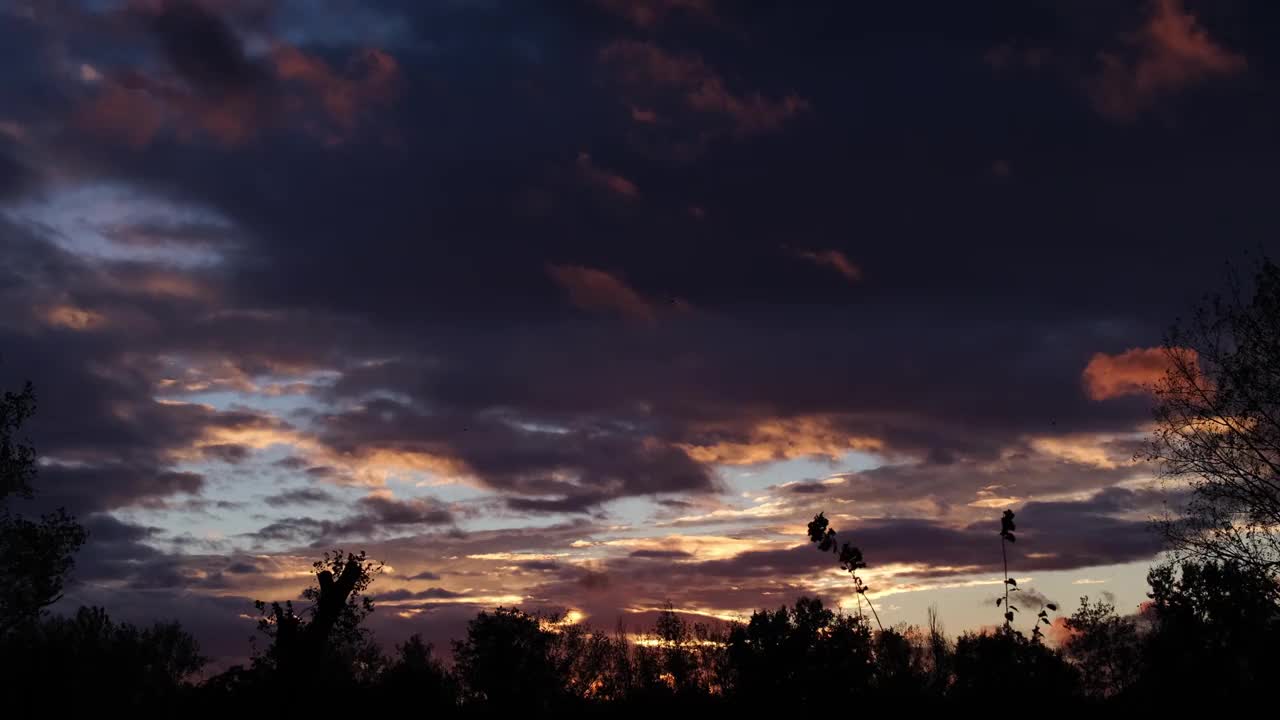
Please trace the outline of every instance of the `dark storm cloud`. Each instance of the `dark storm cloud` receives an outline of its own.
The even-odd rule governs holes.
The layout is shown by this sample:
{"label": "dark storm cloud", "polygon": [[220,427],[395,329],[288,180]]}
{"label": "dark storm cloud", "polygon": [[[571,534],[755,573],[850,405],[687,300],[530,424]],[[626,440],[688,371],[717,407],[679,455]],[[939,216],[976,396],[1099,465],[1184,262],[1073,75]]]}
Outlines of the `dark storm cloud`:
{"label": "dark storm cloud", "polygon": [[[894,93],[866,79],[832,90],[842,62],[767,70],[709,25],[715,53],[630,37],[583,14],[539,19],[518,40],[487,10],[407,11],[414,31],[431,40],[430,19],[477,42],[399,58],[413,89],[384,111],[408,127],[432,128],[396,146],[328,149],[313,141],[262,143],[251,153],[196,139],[180,148],[89,142],[70,129],[49,151],[77,155],[77,171],[129,182],[175,199],[195,199],[221,211],[253,246],[213,279],[225,311],[179,325],[148,350],[225,351],[245,366],[347,359],[357,351],[402,359],[346,371],[338,392],[404,392],[425,407],[451,409],[428,420],[406,411],[404,437],[358,429],[367,416],[338,416],[327,431],[335,444],[351,451],[385,444],[435,447],[494,488],[513,491],[512,508],[540,512],[579,511],[620,495],[713,488],[706,471],[680,446],[751,442],[754,423],[822,412],[834,431],[881,438],[889,448],[936,459],[994,455],[1021,433],[1121,429],[1143,415],[1141,403],[1092,403],[1078,391],[1081,358],[1131,342],[1150,343],[1199,265],[1113,242],[1114,233],[1150,232],[1185,248],[1209,222],[1198,203],[1167,203],[1176,193],[1230,196],[1239,213],[1259,209],[1260,196],[1164,171],[1183,139],[1161,132],[1085,146],[1068,158],[1028,137],[1008,148],[1006,84],[1025,80],[993,77],[982,56],[1019,23],[1030,45],[1067,42],[1055,12],[1025,8],[985,29],[935,45],[864,46],[865,60],[901,70],[906,85],[923,82],[918,66],[933,70],[931,103],[949,102],[944,86],[970,87],[983,99],[953,125],[923,132],[920,99],[833,131],[864,100]],[[248,55],[241,35],[258,27],[187,3],[165,3],[157,13],[136,16],[159,55],[139,62],[140,72],[165,64],[198,92],[255,92],[270,59]],[[605,318],[574,318],[545,270],[548,265],[623,269],[637,297],[686,297],[701,313],[646,328],[617,327]],[[786,118],[752,123],[755,145],[713,140],[714,160],[675,172],[628,144],[638,121],[623,94],[639,87],[672,94],[683,111],[658,123],[704,142],[699,116]],[[813,26],[834,34],[843,19],[837,9],[808,7],[766,16],[735,8],[724,19],[742,29],[769,20],[755,42],[784,58]],[[643,210],[582,198],[574,161],[584,155],[645,190]],[[881,7],[865,20],[920,35],[947,24],[986,28],[979,17],[945,9],[915,20]],[[922,256],[894,238],[940,235],[910,204],[924,202],[951,227],[982,227],[983,242],[937,242]],[[852,287],[838,274],[791,262],[786,247],[812,247],[857,261],[864,280]],[[1059,138],[1091,111],[1068,91],[1052,102],[1040,94],[1025,112],[1050,116]],[[970,174],[991,165],[975,148],[1015,159],[1030,175],[1009,187],[992,187]],[[1087,162],[1101,158],[1144,176],[1123,178],[1127,193],[1097,191]],[[569,428],[558,436],[488,419],[498,407],[527,422]],[[1045,224],[1066,196],[1093,209]],[[1071,42],[1104,45],[1142,18],[1116,16],[1112,35]],[[841,197],[860,198],[856,225],[833,215]],[[646,59],[620,81],[610,57],[629,54]],[[89,62],[108,55],[109,35],[77,48]],[[807,167],[818,148],[808,138],[832,138],[823,167]],[[1226,132],[1214,158],[1246,150]],[[789,113],[779,102],[794,90],[809,110]],[[900,139],[859,148],[856,138],[886,135]],[[1248,55],[1256,49],[1234,37],[1222,40]],[[702,222],[685,212],[691,201],[706,211]],[[499,120],[526,117],[519,134]],[[1090,277],[1090,293],[1077,292],[1079,277]],[[1020,251],[1030,231],[1038,250]],[[522,78],[516,91],[498,76]]]}
{"label": "dark storm cloud", "polygon": [[222,444],[209,445],[202,448],[202,452],[206,458],[232,464],[241,462],[248,458],[252,451],[248,446],[232,443],[224,443]]}
{"label": "dark storm cloud", "polygon": [[374,601],[398,601],[416,599],[449,599],[462,597],[462,594],[437,587],[433,587],[425,590],[415,592],[403,589],[378,594],[374,596]]}
{"label": "dark storm cloud", "polygon": [[[535,512],[579,512],[612,498],[659,492],[708,491],[714,486],[710,473],[680,449],[645,440],[643,434],[612,428],[609,423],[568,428],[524,428],[515,417],[510,421],[462,415],[431,415],[387,399],[368,402],[361,410],[326,417],[320,437],[341,453],[378,447],[442,457],[461,463],[463,472],[472,474],[493,488],[517,495],[560,496],[549,498],[512,497],[508,501],[513,508]],[[567,474],[573,481],[558,479]]]}
{"label": "dark storm cloud", "polygon": [[288,507],[294,505],[324,504],[332,502],[336,499],[333,494],[321,488],[308,487],[289,490],[262,498],[263,502],[272,506]]}
{"label": "dark storm cloud", "polygon": [[635,558],[641,558],[665,560],[674,559],[682,559],[692,557],[690,553],[684,551],[674,550],[637,550],[632,552],[629,556]]}
{"label": "dark storm cloud", "polygon": [[793,494],[805,495],[818,494],[822,494],[827,492],[831,489],[826,485],[819,482],[806,481],[786,486],[786,491]]}
{"label": "dark storm cloud", "polygon": [[[3,128],[0,128],[0,203],[19,197],[36,185],[37,173],[19,158],[16,139],[8,136]],[[9,132],[16,132],[21,129],[16,127]]]}
{"label": "dark storm cloud", "polygon": [[186,0],[171,0],[162,4],[160,11],[146,20],[172,66],[193,85],[216,92],[237,92],[263,81],[262,74],[246,56],[240,39],[226,22],[198,3]]}
{"label": "dark storm cloud", "polygon": [[124,522],[105,514],[94,514],[81,519],[89,537],[85,545],[78,554],[71,577],[73,588],[83,583],[92,585],[110,581],[127,587],[140,589],[182,587],[195,578],[187,575],[181,558],[163,552],[146,543],[158,539],[159,529]]}
{"label": "dark storm cloud", "polygon": [[337,519],[318,519],[311,517],[292,517],[274,521],[247,536],[256,540],[265,542],[308,543],[318,546],[334,541],[353,538],[368,539],[423,530],[429,527],[450,524],[455,519],[451,510],[445,505],[431,498],[400,500],[375,495],[363,497],[355,503],[354,512]]}

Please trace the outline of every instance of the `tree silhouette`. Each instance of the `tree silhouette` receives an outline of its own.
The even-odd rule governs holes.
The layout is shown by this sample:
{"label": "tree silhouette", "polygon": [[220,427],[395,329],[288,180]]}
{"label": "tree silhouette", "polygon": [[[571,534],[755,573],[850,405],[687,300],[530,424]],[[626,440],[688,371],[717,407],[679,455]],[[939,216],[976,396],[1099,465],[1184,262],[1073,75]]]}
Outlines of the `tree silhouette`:
{"label": "tree silhouette", "polygon": [[102,608],[82,608],[72,617],[53,617],[22,625],[0,640],[0,664],[7,689],[5,701],[46,708],[52,700],[63,708],[89,708],[109,700],[118,708],[174,706],[188,688],[187,682],[206,663],[195,640],[176,623],[158,623],[146,629],[112,621]]}
{"label": "tree silhouette", "polygon": [[1006,702],[1070,700],[1080,695],[1078,672],[1055,650],[1041,643],[1031,641],[1007,625],[1002,625],[992,632],[973,632],[962,634],[956,643],[954,662],[954,678],[950,693],[951,697],[965,702],[998,700]]}
{"label": "tree silhouette", "polygon": [[839,615],[824,607],[819,599],[802,597],[793,606],[755,612],[747,623],[733,627],[728,636],[728,661],[733,674],[729,684],[738,698],[750,705],[796,703],[812,706],[863,699],[872,687],[874,671],[873,644],[870,630],[862,618]]}
{"label": "tree silhouette", "polygon": [[1250,566],[1234,563],[1169,562],[1152,568],[1148,576],[1150,605],[1147,611],[1153,625],[1144,646],[1144,668],[1140,681],[1143,697],[1156,697],[1188,687],[1197,687],[1202,695],[1226,699],[1268,691],[1280,668],[1280,607],[1276,600],[1276,580]]}
{"label": "tree silhouette", "polygon": [[433,647],[415,634],[402,644],[397,645],[395,655],[386,667],[378,681],[378,691],[383,697],[383,701],[392,707],[407,707],[411,705],[419,709],[443,713],[457,710],[459,692],[456,681],[440,661],[433,654]]}
{"label": "tree silhouette", "polygon": [[256,605],[260,613],[259,630],[273,641],[258,661],[277,673],[282,684],[293,687],[308,687],[340,680],[357,681],[371,678],[380,670],[383,658],[369,631],[361,625],[374,608],[373,600],[364,593],[382,569],[382,564],[369,560],[363,551],[356,555],[335,549],[313,564],[317,582],[303,591],[301,598],[312,603],[300,613],[295,611],[292,601],[267,603],[257,600]]}
{"label": "tree silhouette", "polygon": [[1119,616],[1111,603],[1098,600],[1091,604],[1087,596],[1080,599],[1080,607],[1063,623],[1068,634],[1062,645],[1065,654],[1080,670],[1084,692],[1092,698],[1100,700],[1125,692],[1137,679],[1141,663],[1141,644],[1135,618]]}
{"label": "tree silhouette", "polygon": [[30,444],[17,437],[21,427],[35,412],[35,397],[31,384],[27,383],[19,394],[6,391],[0,401],[0,635],[39,618],[49,606],[61,599],[65,577],[74,564],[74,554],[85,540],[84,530],[63,508],[32,521],[14,512],[9,504],[11,497],[32,498],[32,483],[36,476],[36,453]]}
{"label": "tree silhouette", "polygon": [[552,655],[552,637],[541,625],[539,618],[516,609],[501,607],[492,612],[481,612],[468,623],[465,639],[454,643],[453,651],[456,671],[470,700],[492,711],[505,710],[546,711],[559,700],[561,685]]}
{"label": "tree silhouette", "polygon": [[1168,478],[1176,482],[1180,491],[1188,483],[1192,495],[1184,511],[1172,514],[1160,524],[1165,536],[1182,558],[1240,563],[1274,575],[1280,568],[1280,269],[1268,259],[1260,261],[1250,291],[1233,274],[1226,293],[1207,298],[1188,319],[1181,321],[1169,332],[1163,346],[1168,372],[1153,388],[1157,398],[1157,428],[1145,455],[1161,463]]}

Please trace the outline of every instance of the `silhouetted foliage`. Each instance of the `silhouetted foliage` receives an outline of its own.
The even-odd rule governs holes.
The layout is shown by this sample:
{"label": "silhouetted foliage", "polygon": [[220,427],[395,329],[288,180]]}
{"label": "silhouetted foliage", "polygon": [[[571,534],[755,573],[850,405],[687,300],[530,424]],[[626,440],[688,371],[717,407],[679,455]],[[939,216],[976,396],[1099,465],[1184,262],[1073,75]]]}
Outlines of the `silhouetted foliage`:
{"label": "silhouetted foliage", "polygon": [[1002,556],[1004,579],[1004,597],[996,602],[998,608],[1003,603],[1003,616],[1006,627],[1012,623],[1018,608],[1010,603],[1009,592],[1017,590],[1016,580],[1008,576],[1007,544],[1015,543],[1016,539],[1014,532],[1016,528],[1013,511],[1006,509],[1003,513],[1001,520],[1001,529],[999,534],[1001,538]]}
{"label": "silhouetted foliage", "polygon": [[393,707],[410,707],[433,714],[449,713],[458,709],[459,691],[454,677],[433,654],[433,648],[429,643],[424,643],[419,635],[413,635],[404,643],[397,646],[394,656],[386,665],[378,682],[378,689],[384,702]]}
{"label": "silhouetted foliage", "polygon": [[453,650],[456,668],[468,700],[484,704],[489,710],[548,710],[560,700],[561,689],[552,652],[552,635],[544,630],[538,618],[514,608],[499,608],[492,612],[481,612],[468,623],[465,640],[455,642]]}
{"label": "silhouetted foliage", "polygon": [[855,700],[871,689],[874,670],[871,632],[863,618],[839,615],[824,607],[818,599],[800,598],[793,607],[756,611],[746,624],[733,627],[728,636],[728,663],[734,672],[729,685],[736,696],[751,703],[786,703],[814,704]]}
{"label": "silhouetted foliage", "polygon": [[1006,624],[991,632],[973,632],[962,634],[955,644],[954,677],[950,693],[953,698],[963,701],[985,701],[995,699],[1006,701],[1055,701],[1072,700],[1080,694],[1078,672],[1055,650],[1027,638]]}
{"label": "silhouetted foliage", "polygon": [[74,565],[74,554],[85,540],[84,530],[63,508],[33,520],[13,512],[9,502],[10,497],[31,498],[33,493],[32,483],[36,476],[36,453],[31,445],[18,437],[21,425],[35,413],[35,395],[29,382],[20,393],[6,392],[0,400],[0,635],[39,618],[46,608],[61,599],[65,576]]}
{"label": "silhouetted foliage", "polygon": [[147,629],[112,621],[101,608],[82,608],[71,617],[52,617],[20,626],[0,640],[6,698],[27,705],[46,705],[55,698],[60,707],[102,707],[127,708],[175,706],[189,688],[188,682],[206,663],[195,640],[176,623],[158,623]]}
{"label": "silhouetted foliage", "polygon": [[819,513],[808,525],[808,534],[811,542],[815,543],[820,551],[829,551],[838,556],[840,567],[850,573],[854,582],[854,589],[860,603],[864,598],[871,609],[878,627],[883,630],[878,614],[866,593],[870,591],[856,571],[867,567],[860,549],[846,542],[837,548],[836,532],[828,526],[829,522],[823,513]]}
{"label": "silhouetted foliage", "polygon": [[1081,598],[1080,607],[1062,624],[1067,633],[1062,645],[1064,654],[1080,671],[1083,692],[1098,701],[1127,691],[1137,679],[1141,664],[1142,647],[1136,618],[1117,615],[1113,604],[1100,600],[1090,603],[1087,596]]}
{"label": "silhouetted foliage", "polygon": [[302,592],[301,598],[311,604],[299,613],[292,602],[255,602],[261,616],[258,630],[272,641],[269,647],[255,659],[256,665],[276,672],[276,682],[289,691],[305,691],[310,688],[366,683],[376,677],[385,662],[380,649],[362,623],[374,610],[373,600],[364,593],[382,569],[382,564],[368,560],[363,551],[357,555],[334,549],[313,564],[317,582]]}
{"label": "silhouetted foliage", "polygon": [[[1003,584],[1004,596],[996,600],[996,607],[1003,607],[1004,627],[1010,628],[1020,610],[1019,606],[1012,604],[1010,593],[1019,591],[1016,579],[1009,576],[1007,546],[1016,542],[1014,514],[1013,510],[1005,509],[1002,514],[999,535],[1001,539],[1003,571],[1004,575]],[[1055,603],[1042,603],[1034,620],[1031,638],[1032,642],[1041,642],[1043,638],[1042,625],[1050,625],[1051,621],[1048,617],[1048,612],[1057,610]]]}
{"label": "silhouetted foliage", "polygon": [[1163,350],[1169,367],[1165,378],[1155,385],[1157,428],[1146,455],[1162,463],[1167,475],[1178,483],[1178,491],[1188,482],[1192,493],[1185,511],[1170,516],[1161,524],[1165,536],[1182,558],[1225,561],[1252,567],[1259,572],[1274,574],[1280,569],[1280,268],[1265,258],[1258,264],[1251,290],[1233,276],[1226,294],[1212,296],[1169,332]]}
{"label": "silhouetted foliage", "polygon": [[925,682],[926,695],[940,696],[946,691],[951,677],[953,661],[953,648],[945,633],[935,604],[928,609],[928,626],[923,640],[925,645],[926,661],[928,672]]}
{"label": "silhouetted foliage", "polygon": [[1151,628],[1145,642],[1140,688],[1145,696],[1156,697],[1194,685],[1202,696],[1227,699],[1266,691],[1280,669],[1280,609],[1275,578],[1238,563],[1184,562],[1178,564],[1166,563],[1153,568],[1148,575]]}
{"label": "silhouetted foliage", "polygon": [[[850,707],[867,708],[882,703],[1052,703],[1056,709],[1081,700],[1153,702],[1194,687],[1197,697],[1234,698],[1265,693],[1277,669],[1273,649],[1280,640],[1276,585],[1267,577],[1232,564],[1163,565],[1150,572],[1151,601],[1140,617],[1118,616],[1112,604],[1084,599],[1063,625],[1060,650],[1007,625],[963,635],[952,645],[932,610],[928,627],[871,628],[866,617],[828,610],[819,599],[801,597],[793,606],[755,612],[748,621],[724,627],[689,622],[668,603],[649,631],[601,633],[576,616],[545,615],[509,608],[480,612],[468,625],[465,638],[454,643],[452,670],[416,635],[384,657],[362,624],[372,609],[364,595],[379,567],[361,555],[335,552],[316,563],[317,583],[302,595],[314,604],[297,614],[291,603],[261,604],[265,631],[275,642],[248,667],[234,667],[194,687],[188,682],[204,663],[193,640],[174,623],[143,630],[111,622],[101,610],[82,609],[78,615],[26,623],[0,639],[5,679],[22,683],[26,699],[66,693],[69,698],[107,698],[118,707],[207,712],[320,712],[331,714],[409,707],[437,715],[471,712],[539,713],[634,709],[685,711]],[[321,635],[306,635],[322,615],[322,607],[338,608]],[[280,617],[290,626],[292,647],[281,644]],[[313,658],[292,656],[301,647],[319,649]]]}

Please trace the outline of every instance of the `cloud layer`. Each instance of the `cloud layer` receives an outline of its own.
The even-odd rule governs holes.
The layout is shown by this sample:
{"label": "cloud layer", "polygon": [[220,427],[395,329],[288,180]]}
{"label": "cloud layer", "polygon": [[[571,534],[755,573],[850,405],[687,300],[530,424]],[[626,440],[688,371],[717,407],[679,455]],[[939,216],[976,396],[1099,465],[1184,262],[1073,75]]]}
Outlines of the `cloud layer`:
{"label": "cloud layer", "polygon": [[449,635],[473,609],[499,603],[577,607],[608,626],[617,615],[640,619],[666,601],[718,618],[807,592],[841,598],[840,577],[803,543],[803,523],[822,509],[865,548],[886,597],[972,586],[994,570],[988,521],[1013,506],[1027,525],[1024,572],[1061,573],[1146,560],[1157,550],[1144,524],[1169,499],[1152,494],[1150,469],[1132,462],[1150,413],[1144,388],[1159,375],[1161,330],[1215,280],[1205,268],[1280,237],[1263,169],[1276,154],[1269,3],[1241,13],[1164,0],[1139,9],[945,6],[925,15],[892,4],[761,6],[689,0],[572,3],[554,12],[534,3],[366,3],[359,8],[161,0],[0,9],[0,384],[34,381],[41,403],[29,434],[42,455],[37,509],[66,505],[91,528],[71,602],[99,602],[139,617],[176,608],[224,649],[252,628],[248,598],[294,598],[318,549],[362,545],[393,568],[378,582],[385,627]]}

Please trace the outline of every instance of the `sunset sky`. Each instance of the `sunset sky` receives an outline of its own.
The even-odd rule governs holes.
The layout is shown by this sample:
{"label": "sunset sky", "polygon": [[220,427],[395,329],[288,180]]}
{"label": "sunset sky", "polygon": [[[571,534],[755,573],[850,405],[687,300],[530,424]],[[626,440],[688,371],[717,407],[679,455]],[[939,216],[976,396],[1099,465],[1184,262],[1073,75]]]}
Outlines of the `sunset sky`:
{"label": "sunset sky", "polygon": [[1081,595],[1112,594],[1122,612],[1136,609],[1159,544],[1146,525],[1167,499],[1149,466],[1133,460],[1150,430],[1148,383],[1160,375],[1162,332],[1237,265],[1279,244],[1280,4],[1269,2],[736,2],[709,0],[512,1],[18,0],[0,6],[0,388],[34,382],[40,410],[25,430],[42,457],[34,510],[66,505],[90,529],[63,607],[98,603],[123,620],[182,619],[215,659],[247,655],[256,599],[295,599],[324,548],[364,549],[385,563],[372,627],[389,642],[417,631],[440,645],[480,608],[562,609],[599,626],[644,625],[666,601],[692,617],[735,618],[809,594],[856,611],[849,578],[805,541],[805,524],[819,511],[866,554],[871,595],[885,623],[922,623],[934,603],[950,632],[999,622],[1000,511],[1019,513],[1010,574],[1070,609]]}

